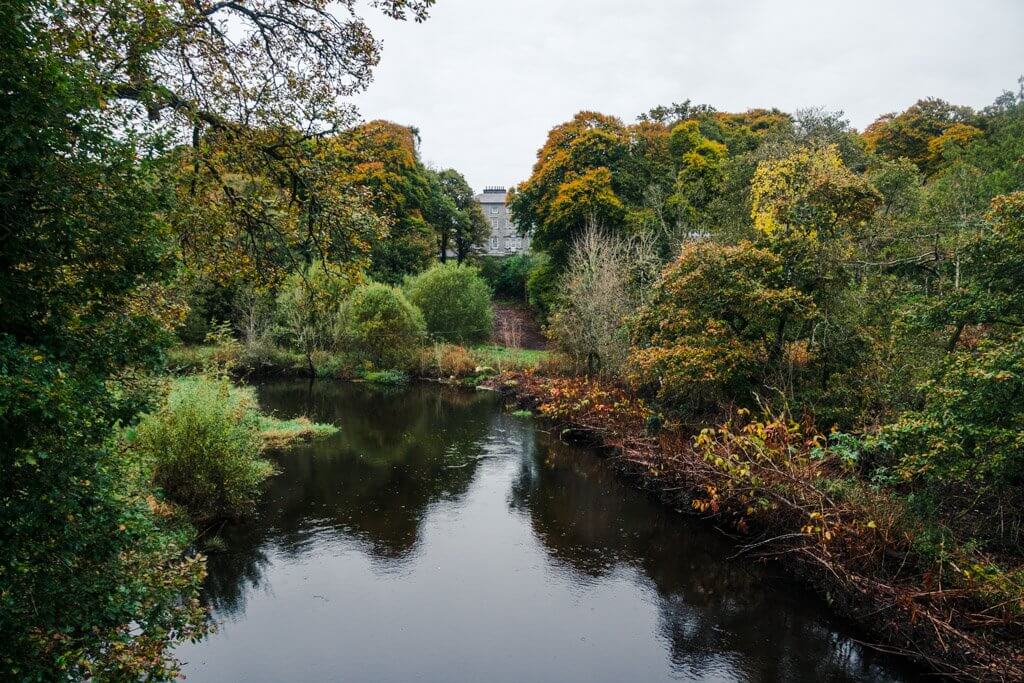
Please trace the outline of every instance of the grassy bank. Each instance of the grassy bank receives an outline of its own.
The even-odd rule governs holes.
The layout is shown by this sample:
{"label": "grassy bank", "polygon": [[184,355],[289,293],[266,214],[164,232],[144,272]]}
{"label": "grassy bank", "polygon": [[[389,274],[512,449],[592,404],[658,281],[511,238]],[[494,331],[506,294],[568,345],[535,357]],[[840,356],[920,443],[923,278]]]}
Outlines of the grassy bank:
{"label": "grassy bank", "polygon": [[1024,601],[1020,557],[996,557],[978,551],[969,538],[958,538],[956,520],[922,518],[897,492],[861,479],[848,439],[824,435],[787,415],[737,411],[715,426],[696,432],[662,421],[645,404],[620,389],[579,378],[548,378],[526,372],[494,379],[491,384],[560,427],[564,436],[576,435],[611,451],[615,466],[674,507],[686,508],[737,535],[741,555],[778,560],[807,579],[836,610],[860,622],[877,639],[876,648],[916,659],[940,673],[962,680],[1024,680]]}
{"label": "grassy bank", "polygon": [[[548,366],[555,361],[549,351],[511,348],[492,344],[468,346],[440,343],[424,347],[406,361],[401,369],[376,368],[354,354],[331,352],[318,352],[313,355],[315,377],[327,379],[361,380],[392,384],[409,376],[429,379],[456,380],[462,383],[475,384],[494,374],[534,370]],[[305,378],[310,374],[305,357],[300,353],[271,344],[247,345],[236,342],[228,342],[216,345],[179,346],[168,351],[167,366],[175,374],[202,372],[210,368],[226,368],[233,376],[244,377],[296,376]]]}

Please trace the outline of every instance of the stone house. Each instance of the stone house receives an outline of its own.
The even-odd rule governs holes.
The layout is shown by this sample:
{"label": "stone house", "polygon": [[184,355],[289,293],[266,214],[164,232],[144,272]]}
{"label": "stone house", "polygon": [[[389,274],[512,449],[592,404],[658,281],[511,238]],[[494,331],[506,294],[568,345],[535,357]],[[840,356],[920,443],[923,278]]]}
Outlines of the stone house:
{"label": "stone house", "polygon": [[488,255],[510,255],[528,251],[530,242],[529,236],[523,237],[519,235],[515,226],[510,219],[506,203],[507,192],[505,187],[494,186],[485,188],[483,192],[475,196],[475,200],[480,204],[485,216],[491,225],[491,235],[482,251]]}

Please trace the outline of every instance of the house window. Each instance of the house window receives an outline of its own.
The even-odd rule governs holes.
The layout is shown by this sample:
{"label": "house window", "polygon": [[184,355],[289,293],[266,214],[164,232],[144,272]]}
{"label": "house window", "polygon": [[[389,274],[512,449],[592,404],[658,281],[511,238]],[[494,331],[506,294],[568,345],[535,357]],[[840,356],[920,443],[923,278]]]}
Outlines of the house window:
{"label": "house window", "polygon": [[491,214],[496,216],[499,212],[499,207],[495,205],[490,207],[490,212]]}
{"label": "house window", "polygon": [[496,250],[498,247],[498,240],[495,236],[490,239],[490,245],[492,250]]}

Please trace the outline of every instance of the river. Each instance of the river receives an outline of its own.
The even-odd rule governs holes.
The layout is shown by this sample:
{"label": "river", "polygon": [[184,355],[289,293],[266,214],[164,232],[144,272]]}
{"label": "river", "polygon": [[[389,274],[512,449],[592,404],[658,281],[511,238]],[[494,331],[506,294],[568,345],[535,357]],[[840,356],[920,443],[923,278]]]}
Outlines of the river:
{"label": "river", "polygon": [[255,518],[222,529],[223,550],[211,552],[203,597],[220,627],[202,642],[178,647],[188,681],[516,681],[915,681],[914,671],[857,644],[852,626],[831,616],[821,600],[769,567],[733,556],[734,544],[706,524],[658,504],[618,479],[598,454],[562,443],[533,418],[510,415],[495,394],[416,384],[402,388],[294,380],[260,385],[260,404],[284,418],[303,413],[341,428],[334,436],[273,457],[281,472],[269,481]]}

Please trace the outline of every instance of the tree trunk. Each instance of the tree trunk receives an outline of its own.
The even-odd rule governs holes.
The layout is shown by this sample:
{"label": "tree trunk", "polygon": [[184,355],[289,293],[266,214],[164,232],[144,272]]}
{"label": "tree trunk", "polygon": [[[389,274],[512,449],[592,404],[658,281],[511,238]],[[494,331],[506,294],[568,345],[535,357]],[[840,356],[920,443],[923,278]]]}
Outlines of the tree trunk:
{"label": "tree trunk", "polygon": [[947,345],[947,353],[951,353],[955,350],[966,324],[962,322],[957,323],[957,324],[953,334],[950,339]]}

